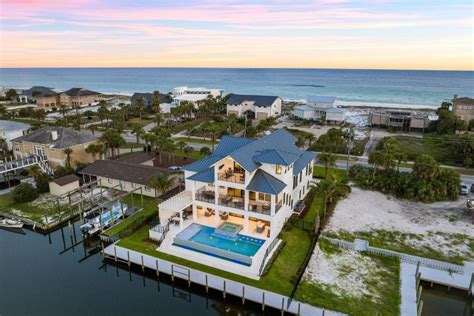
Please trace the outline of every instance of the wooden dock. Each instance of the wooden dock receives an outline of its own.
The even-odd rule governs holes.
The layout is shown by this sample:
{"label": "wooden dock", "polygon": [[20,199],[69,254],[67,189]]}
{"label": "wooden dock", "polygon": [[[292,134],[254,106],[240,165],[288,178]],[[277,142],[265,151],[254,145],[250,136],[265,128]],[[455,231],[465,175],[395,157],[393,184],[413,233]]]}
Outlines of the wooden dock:
{"label": "wooden dock", "polygon": [[188,282],[189,287],[193,283],[203,286],[206,290],[213,289],[222,293],[224,299],[227,295],[232,295],[241,299],[244,304],[246,300],[261,304],[263,311],[266,305],[281,311],[282,315],[288,313],[299,315],[321,316],[326,315],[343,315],[336,312],[326,310],[293,300],[286,296],[238,282],[207,273],[198,270],[175,264],[171,262],[119,246],[115,244],[111,244],[103,250],[104,257],[117,263],[120,262],[129,265],[134,264],[140,266],[142,270],[149,269],[156,271],[158,277],[160,273],[170,275],[172,280],[178,278]]}

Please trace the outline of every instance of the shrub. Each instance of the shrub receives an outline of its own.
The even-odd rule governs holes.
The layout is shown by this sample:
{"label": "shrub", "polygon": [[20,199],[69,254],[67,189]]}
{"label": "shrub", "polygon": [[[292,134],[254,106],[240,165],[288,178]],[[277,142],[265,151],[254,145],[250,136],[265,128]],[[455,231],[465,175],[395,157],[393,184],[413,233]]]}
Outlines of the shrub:
{"label": "shrub", "polygon": [[34,178],[36,183],[36,189],[38,193],[44,193],[49,192],[49,182],[51,181],[51,177],[45,174],[38,176]]}
{"label": "shrub", "polygon": [[29,202],[34,200],[38,197],[38,193],[37,191],[31,184],[27,183],[22,183],[13,189],[13,199],[15,203]]}
{"label": "shrub", "polygon": [[210,151],[209,147],[203,147],[200,149],[200,153],[204,155],[210,155],[211,153],[211,149]]}

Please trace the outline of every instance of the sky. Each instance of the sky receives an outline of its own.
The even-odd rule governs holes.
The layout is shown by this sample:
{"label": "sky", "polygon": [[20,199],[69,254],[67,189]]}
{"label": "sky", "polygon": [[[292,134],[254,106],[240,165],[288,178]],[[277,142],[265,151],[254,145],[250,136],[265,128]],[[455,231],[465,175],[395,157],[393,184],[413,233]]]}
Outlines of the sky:
{"label": "sky", "polygon": [[180,67],[319,68],[474,70],[474,1],[450,0],[401,1],[379,0],[356,1],[342,0],[287,0],[267,1],[223,0],[159,1],[137,0],[133,1],[113,0],[0,0],[0,67]]}

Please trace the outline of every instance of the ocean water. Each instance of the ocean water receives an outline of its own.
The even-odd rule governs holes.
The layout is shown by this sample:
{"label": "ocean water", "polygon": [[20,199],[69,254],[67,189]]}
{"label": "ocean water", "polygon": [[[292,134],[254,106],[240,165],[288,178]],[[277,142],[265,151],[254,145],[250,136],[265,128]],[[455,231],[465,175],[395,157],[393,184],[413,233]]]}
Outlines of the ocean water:
{"label": "ocean water", "polygon": [[319,69],[242,69],[220,68],[39,68],[31,69],[25,68],[17,69],[0,69],[0,87],[29,88],[34,85],[42,85],[60,89],[68,89],[72,87],[84,87],[98,92],[132,94],[136,92],[150,92],[156,90],[166,92],[178,86],[221,88],[227,93],[278,95],[285,99],[301,100],[311,95],[326,95],[337,96],[339,104],[360,105],[396,105],[406,107],[438,107],[441,102],[451,99],[454,94],[474,97],[474,71],[427,71],[381,70]]}

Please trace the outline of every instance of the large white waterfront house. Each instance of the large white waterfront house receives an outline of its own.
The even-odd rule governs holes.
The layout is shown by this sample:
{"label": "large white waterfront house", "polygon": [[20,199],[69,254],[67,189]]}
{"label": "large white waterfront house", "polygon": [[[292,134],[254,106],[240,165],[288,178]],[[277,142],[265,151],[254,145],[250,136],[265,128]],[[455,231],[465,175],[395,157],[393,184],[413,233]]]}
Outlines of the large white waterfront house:
{"label": "large white waterfront house", "polygon": [[181,102],[186,101],[196,106],[196,102],[203,100],[210,96],[214,97],[214,98],[223,96],[223,89],[212,89],[200,87],[194,88],[183,86],[181,87],[177,87],[172,90],[172,106],[180,106]]}
{"label": "large white waterfront house", "polygon": [[159,205],[160,224],[150,230],[150,237],[161,242],[159,250],[236,273],[242,273],[249,277],[258,278],[264,264],[275,247],[280,241],[277,237],[286,222],[292,214],[293,208],[297,201],[303,199],[309,190],[315,154],[302,150],[295,145],[297,139],[285,129],[280,129],[260,139],[253,139],[224,136],[213,154],[183,168],[185,177],[185,191]]}
{"label": "large white waterfront house", "polygon": [[293,112],[293,117],[300,119],[324,122],[328,124],[341,125],[345,120],[345,111],[342,109],[336,107],[336,97],[326,96],[309,96],[306,103],[307,104],[303,105],[294,107]]}
{"label": "large white waterfront house", "polygon": [[263,120],[281,114],[282,100],[280,97],[276,96],[248,95],[233,94],[226,102],[227,115],[236,114],[238,117],[245,116],[252,119]]}

